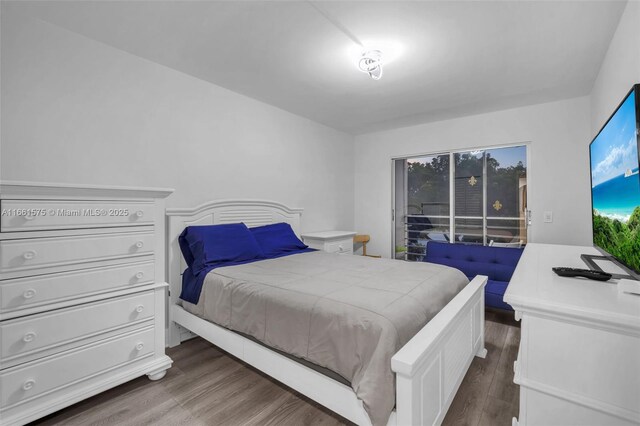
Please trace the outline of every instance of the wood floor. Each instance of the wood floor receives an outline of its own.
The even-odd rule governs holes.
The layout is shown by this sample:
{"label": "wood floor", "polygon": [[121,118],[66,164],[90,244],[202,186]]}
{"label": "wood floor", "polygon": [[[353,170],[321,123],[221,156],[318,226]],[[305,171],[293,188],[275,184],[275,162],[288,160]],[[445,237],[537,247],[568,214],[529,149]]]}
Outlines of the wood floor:
{"label": "wood floor", "polygon": [[[151,383],[146,376],[127,383],[53,414],[32,424],[46,425],[265,425],[342,425],[351,423],[223,352],[201,338],[195,338],[167,351],[174,363],[164,379]],[[521,330],[510,318],[487,311],[485,329],[488,354],[485,359],[475,358],[444,421],[444,425],[511,425],[511,420],[518,412],[518,387],[513,382],[513,363],[516,358]]]}
{"label": "wood floor", "polygon": [[475,357],[442,424],[447,426],[458,425],[505,426],[512,424],[512,418],[518,416],[519,404],[519,386],[513,383],[514,372],[513,365],[517,357],[520,338],[520,331],[519,324],[513,320],[513,314],[487,312],[485,324],[485,347],[489,351],[485,359]]}

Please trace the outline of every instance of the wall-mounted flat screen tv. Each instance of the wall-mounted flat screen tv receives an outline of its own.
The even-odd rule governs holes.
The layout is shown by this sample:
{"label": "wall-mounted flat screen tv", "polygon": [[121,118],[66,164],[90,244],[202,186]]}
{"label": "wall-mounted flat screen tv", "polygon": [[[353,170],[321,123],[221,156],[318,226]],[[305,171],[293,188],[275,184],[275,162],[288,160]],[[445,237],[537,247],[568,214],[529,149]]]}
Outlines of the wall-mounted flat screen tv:
{"label": "wall-mounted flat screen tv", "polygon": [[640,139],[639,135],[640,123],[640,85],[636,84],[609,119],[590,145],[592,212],[593,243],[605,256],[613,258],[637,278],[640,273],[640,177],[639,172],[640,158],[639,153]]}

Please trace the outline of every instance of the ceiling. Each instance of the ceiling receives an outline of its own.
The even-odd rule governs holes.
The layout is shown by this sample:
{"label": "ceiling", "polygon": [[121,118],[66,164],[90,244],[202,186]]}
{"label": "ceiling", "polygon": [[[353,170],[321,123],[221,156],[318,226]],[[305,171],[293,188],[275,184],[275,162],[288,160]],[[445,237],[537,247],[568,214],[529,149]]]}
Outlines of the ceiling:
{"label": "ceiling", "polygon": [[[26,2],[11,5],[25,13],[136,55],[343,131],[355,134],[589,94],[626,2],[608,1],[549,1],[535,2],[513,1],[372,1],[326,1],[310,4],[305,1],[60,1]],[[356,68],[356,58],[361,50],[344,30],[367,45],[381,46],[384,54],[394,49],[401,54],[385,67],[382,80],[374,81]]]}

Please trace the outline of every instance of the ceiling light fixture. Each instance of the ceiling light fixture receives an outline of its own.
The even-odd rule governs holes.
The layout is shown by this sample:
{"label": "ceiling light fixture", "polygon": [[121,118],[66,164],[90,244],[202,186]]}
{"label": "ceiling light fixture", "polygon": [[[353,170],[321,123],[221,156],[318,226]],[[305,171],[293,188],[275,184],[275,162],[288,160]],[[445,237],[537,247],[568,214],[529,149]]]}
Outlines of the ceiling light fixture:
{"label": "ceiling light fixture", "polygon": [[359,69],[363,72],[368,73],[371,78],[375,80],[379,80],[382,75],[382,54],[380,50],[370,50],[363,52],[362,56],[359,61],[358,64]]}
{"label": "ceiling light fixture", "polygon": [[363,72],[368,73],[371,78],[378,81],[382,75],[382,54],[380,50],[367,49],[362,41],[336,19],[312,1],[308,1],[308,4],[321,14],[328,21],[355,43],[361,50],[361,56],[358,60],[358,68]]}

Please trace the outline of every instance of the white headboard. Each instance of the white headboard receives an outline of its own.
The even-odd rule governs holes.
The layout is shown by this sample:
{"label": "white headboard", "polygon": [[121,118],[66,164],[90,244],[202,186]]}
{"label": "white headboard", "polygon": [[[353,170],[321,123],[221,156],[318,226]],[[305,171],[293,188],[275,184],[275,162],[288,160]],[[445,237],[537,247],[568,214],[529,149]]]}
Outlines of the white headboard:
{"label": "white headboard", "polygon": [[187,226],[196,225],[208,225],[243,222],[250,227],[282,222],[289,223],[296,234],[300,236],[300,220],[303,209],[291,208],[276,202],[261,200],[222,200],[218,201],[212,201],[193,208],[175,208],[166,210],[168,231],[167,232],[167,245],[168,249],[167,262],[167,275],[170,287],[170,305],[177,303],[181,290],[182,284],[181,275],[186,266],[178,242],[178,237]]}

